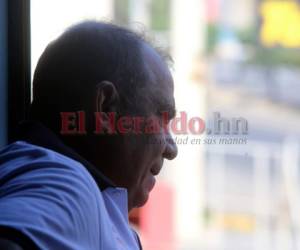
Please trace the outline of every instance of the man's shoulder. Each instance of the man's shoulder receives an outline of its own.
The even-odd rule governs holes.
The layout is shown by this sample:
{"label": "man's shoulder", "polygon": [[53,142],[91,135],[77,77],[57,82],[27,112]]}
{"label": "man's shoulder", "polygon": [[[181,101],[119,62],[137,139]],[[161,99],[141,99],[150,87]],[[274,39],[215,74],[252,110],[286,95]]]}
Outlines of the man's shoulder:
{"label": "man's shoulder", "polygon": [[[68,157],[46,148],[37,146],[23,141],[18,141],[4,147],[0,151],[0,225],[17,230],[31,239],[40,249],[47,249],[51,247],[57,249],[75,249],[75,245],[92,245],[95,243],[89,239],[90,235],[94,235],[96,238],[99,231],[99,217],[102,216],[102,212],[99,208],[104,207],[101,193],[93,179],[82,164]],[[63,231],[64,239],[60,238]],[[92,249],[91,247],[83,248],[79,249]],[[81,243],[76,239],[82,239]]]}
{"label": "man's shoulder", "polygon": [[40,180],[50,178],[54,176],[58,177],[59,176],[68,175],[69,179],[73,177],[77,182],[80,181],[96,190],[97,187],[92,177],[82,164],[80,162],[76,161],[71,158],[52,150],[22,141],[17,141],[4,147],[0,151],[0,182],[2,183],[19,177],[34,176],[38,175]]}
{"label": "man's shoulder", "polygon": [[68,157],[50,149],[39,146],[22,141],[17,141],[10,144],[0,149],[0,169],[6,165],[9,165],[11,168],[18,167],[21,165],[31,165],[43,167],[56,167],[54,166],[69,168],[83,172],[84,168],[81,163],[72,159],[72,158]]}
{"label": "man's shoulder", "polygon": [[82,165],[78,162],[70,158],[50,149],[39,146],[22,141],[16,141],[0,149],[0,165],[14,161],[18,162],[18,161],[22,160],[22,162],[27,162],[27,161],[31,162],[40,161],[57,162],[77,164]]}

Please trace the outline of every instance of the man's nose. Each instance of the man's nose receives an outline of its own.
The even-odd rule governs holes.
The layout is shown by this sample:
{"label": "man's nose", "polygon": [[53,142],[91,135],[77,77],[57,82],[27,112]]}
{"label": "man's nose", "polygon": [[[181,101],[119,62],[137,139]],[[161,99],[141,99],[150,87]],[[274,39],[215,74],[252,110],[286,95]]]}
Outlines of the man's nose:
{"label": "man's nose", "polygon": [[178,152],[178,149],[176,144],[174,140],[168,131],[166,134],[166,144],[165,149],[163,153],[163,157],[169,160],[173,160],[177,156]]}

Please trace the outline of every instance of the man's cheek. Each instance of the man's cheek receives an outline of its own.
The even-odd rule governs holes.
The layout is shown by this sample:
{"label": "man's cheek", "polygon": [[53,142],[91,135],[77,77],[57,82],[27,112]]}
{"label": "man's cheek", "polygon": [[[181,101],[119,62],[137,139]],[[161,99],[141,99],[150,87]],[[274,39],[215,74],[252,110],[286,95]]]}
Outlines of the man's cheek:
{"label": "man's cheek", "polygon": [[163,135],[162,137],[161,132],[153,134],[147,136],[146,143],[148,147],[155,146],[160,147],[158,146],[163,146],[165,144],[164,140],[165,142]]}

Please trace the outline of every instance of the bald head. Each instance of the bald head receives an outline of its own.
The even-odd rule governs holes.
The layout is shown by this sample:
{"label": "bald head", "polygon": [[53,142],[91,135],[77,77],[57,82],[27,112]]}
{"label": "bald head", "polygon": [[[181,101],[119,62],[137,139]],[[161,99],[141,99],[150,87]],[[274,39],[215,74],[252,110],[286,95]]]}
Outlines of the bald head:
{"label": "bald head", "polygon": [[[120,97],[119,112],[124,113],[132,112],[139,113],[144,112],[140,104],[150,105],[156,86],[154,83],[158,81],[155,77],[155,65],[161,64],[158,67],[167,67],[158,52],[141,36],[131,31],[111,24],[99,22],[89,21],[73,26],[48,46],[42,55],[35,71],[33,82],[33,101],[31,109],[31,117],[45,123],[55,131],[58,131],[60,112],[67,111],[90,110],[94,108],[91,100],[95,100],[95,86],[100,82],[105,81],[109,81],[113,83]],[[146,57],[153,61],[153,65],[149,67]]]}

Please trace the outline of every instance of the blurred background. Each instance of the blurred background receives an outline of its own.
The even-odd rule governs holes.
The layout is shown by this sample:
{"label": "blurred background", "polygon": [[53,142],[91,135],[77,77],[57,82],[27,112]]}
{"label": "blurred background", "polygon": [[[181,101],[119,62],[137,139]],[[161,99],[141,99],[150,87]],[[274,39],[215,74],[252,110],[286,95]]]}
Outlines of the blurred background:
{"label": "blurred background", "polygon": [[[145,250],[293,250],[300,249],[300,188],[299,183],[300,93],[300,1],[294,0],[120,0],[31,0],[31,68],[33,73],[38,59],[47,44],[61,34],[68,26],[86,19],[93,19],[109,21],[141,32],[145,31],[155,44],[169,52],[175,62],[172,68],[175,84],[175,92],[178,114],[182,111],[186,112],[188,119],[199,117],[205,121],[206,129],[204,133],[174,134],[179,150],[179,155],[174,161],[166,163],[148,203],[145,207],[133,211],[130,216],[131,222],[141,236]],[[236,121],[242,121],[244,128],[233,132]],[[221,129],[216,131],[214,125]]]}

